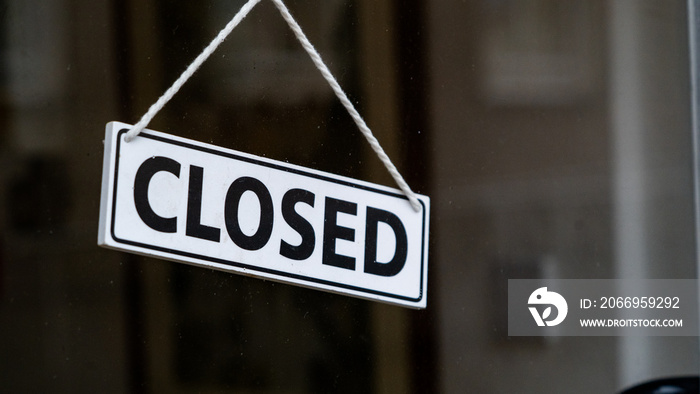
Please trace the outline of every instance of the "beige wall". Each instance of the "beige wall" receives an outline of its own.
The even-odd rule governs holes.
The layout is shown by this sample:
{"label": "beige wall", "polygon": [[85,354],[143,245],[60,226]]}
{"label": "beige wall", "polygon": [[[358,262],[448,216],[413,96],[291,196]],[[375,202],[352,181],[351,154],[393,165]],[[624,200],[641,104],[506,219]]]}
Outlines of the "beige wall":
{"label": "beige wall", "polygon": [[[431,114],[434,155],[434,224],[438,258],[432,266],[432,291],[439,299],[440,387],[446,392],[611,392],[632,383],[673,372],[686,374],[698,370],[696,339],[666,342],[672,350],[690,349],[677,359],[663,358],[663,367],[646,365],[616,351],[627,342],[607,337],[566,337],[550,339],[507,338],[502,313],[503,286],[507,278],[540,276],[558,278],[611,278],[619,276],[621,248],[618,243],[622,232],[631,230],[630,223],[620,222],[619,214],[633,200],[616,194],[626,175],[620,173],[620,163],[628,159],[618,141],[620,119],[636,121],[643,127],[622,132],[645,140],[634,154],[636,158],[666,148],[654,157],[664,163],[662,167],[648,158],[634,169],[649,175],[670,165],[672,188],[646,186],[636,191],[655,201],[641,209],[654,220],[645,224],[647,236],[636,241],[654,249],[644,251],[653,262],[646,269],[628,262],[625,276],[654,277],[671,271],[673,277],[695,277],[690,160],[690,137],[687,88],[684,2],[645,2],[638,7],[641,17],[627,12],[611,18],[616,2],[594,1],[584,5],[561,1],[511,2],[511,13],[489,7],[490,1],[446,1],[429,3]],[[619,64],[611,64],[625,48],[618,41],[635,32],[640,46]],[[644,101],[633,113],[620,113],[616,94],[627,94],[626,104]],[[625,84],[619,79],[629,77],[630,69],[640,69],[644,78]],[[666,353],[663,345],[650,345],[651,359]],[[630,23],[641,23],[636,30],[630,30]],[[635,344],[654,342],[645,337]]]}

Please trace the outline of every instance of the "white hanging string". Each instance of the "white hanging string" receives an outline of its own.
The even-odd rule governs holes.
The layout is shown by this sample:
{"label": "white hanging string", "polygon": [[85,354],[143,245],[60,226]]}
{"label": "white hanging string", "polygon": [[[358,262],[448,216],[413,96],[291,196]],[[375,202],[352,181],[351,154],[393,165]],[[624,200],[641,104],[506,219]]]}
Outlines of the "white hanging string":
{"label": "white hanging string", "polygon": [[157,100],[125,136],[125,141],[128,143],[145,129],[150,122],[155,116],[172,98],[226,38],[230,33],[247,15],[254,6],[262,0],[249,0],[239,11],[233,18],[219,33],[214,39],[195,59],[186,69],[167,91]]}
{"label": "white hanging string", "polygon": [[[321,58],[285,5],[281,0],[272,0],[308,55],[348,112],[359,129],[401,190],[405,194],[414,210],[418,212],[421,206],[416,195],[402,177],[348,97]],[[260,0],[249,0],[226,26],[161,97],[149,109],[141,119],[125,136],[125,141],[129,142],[141,132],[150,122],[153,118],[207,59]]]}
{"label": "white hanging string", "polygon": [[316,50],[305,35],[302,30],[285,5],[281,0],[273,0],[283,17],[314,63],[354,121],[357,126],[388,171],[394,180],[409,200],[410,204],[417,213],[420,209],[420,204],[415,194],[408,185],[398,171],[358,112],[321,58],[320,54]]}

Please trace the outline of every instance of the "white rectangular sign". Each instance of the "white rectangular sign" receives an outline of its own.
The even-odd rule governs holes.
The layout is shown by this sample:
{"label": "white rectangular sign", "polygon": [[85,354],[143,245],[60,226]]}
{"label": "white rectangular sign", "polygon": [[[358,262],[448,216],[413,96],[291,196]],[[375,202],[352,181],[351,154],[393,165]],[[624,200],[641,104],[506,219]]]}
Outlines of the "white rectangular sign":
{"label": "white rectangular sign", "polygon": [[146,130],[128,144],[123,137],[132,126],[111,121],[106,130],[98,245],[175,261],[253,276],[390,303],[417,308],[426,307],[429,208],[429,197],[418,195],[421,211],[415,212],[405,196],[398,190],[243,153],[150,130]]}

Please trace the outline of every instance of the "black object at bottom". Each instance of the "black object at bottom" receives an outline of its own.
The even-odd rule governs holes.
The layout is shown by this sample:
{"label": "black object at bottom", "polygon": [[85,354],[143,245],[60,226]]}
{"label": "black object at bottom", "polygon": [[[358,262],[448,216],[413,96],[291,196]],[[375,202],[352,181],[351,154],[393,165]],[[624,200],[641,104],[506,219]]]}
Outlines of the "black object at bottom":
{"label": "black object at bottom", "polygon": [[697,376],[688,376],[686,377],[676,377],[659,379],[643,383],[625,390],[619,394],[682,394],[691,393],[695,394],[700,392],[700,378]]}

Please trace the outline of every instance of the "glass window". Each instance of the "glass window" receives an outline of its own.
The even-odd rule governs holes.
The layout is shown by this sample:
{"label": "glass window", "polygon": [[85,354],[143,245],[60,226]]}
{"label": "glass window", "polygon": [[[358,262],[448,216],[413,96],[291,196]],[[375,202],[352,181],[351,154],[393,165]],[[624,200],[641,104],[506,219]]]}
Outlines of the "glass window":
{"label": "glass window", "polygon": [[[698,336],[517,337],[508,335],[508,279],[697,279],[696,163],[693,134],[691,33],[697,29],[693,2],[674,1],[456,0],[413,2],[354,0],[287,0],[288,7],[412,188],[431,197],[428,307],[415,310],[97,247],[104,127],[112,119],[134,124],[246,2],[242,0],[72,2],[65,0],[0,0],[0,241],[0,383],[6,392],[336,392],[359,393],[489,392],[558,393],[618,392],[650,380],[682,376],[695,386],[700,364]],[[390,187],[396,186],[270,1],[261,1],[148,127],[154,130]]]}

